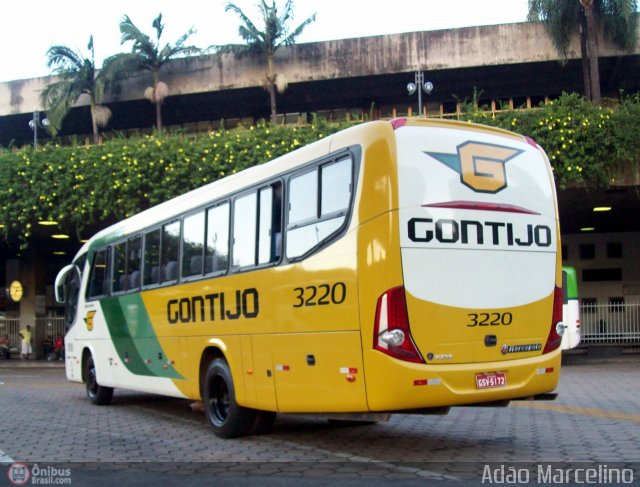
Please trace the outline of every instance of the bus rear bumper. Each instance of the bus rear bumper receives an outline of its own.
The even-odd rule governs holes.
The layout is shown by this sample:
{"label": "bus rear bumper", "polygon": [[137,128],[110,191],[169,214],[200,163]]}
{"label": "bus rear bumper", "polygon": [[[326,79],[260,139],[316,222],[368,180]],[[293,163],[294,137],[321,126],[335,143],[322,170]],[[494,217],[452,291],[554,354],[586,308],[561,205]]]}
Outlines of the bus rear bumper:
{"label": "bus rear bumper", "polygon": [[[389,358],[380,353],[372,352],[368,358],[366,383],[369,409],[373,411],[402,411],[454,406],[506,406],[510,400],[551,400],[556,397],[552,393],[555,389],[559,380],[562,351],[558,350],[541,356],[506,361],[465,364],[414,364]],[[504,383],[483,387],[479,385],[478,376],[487,376],[504,377]],[[379,371],[374,374],[372,369]]]}

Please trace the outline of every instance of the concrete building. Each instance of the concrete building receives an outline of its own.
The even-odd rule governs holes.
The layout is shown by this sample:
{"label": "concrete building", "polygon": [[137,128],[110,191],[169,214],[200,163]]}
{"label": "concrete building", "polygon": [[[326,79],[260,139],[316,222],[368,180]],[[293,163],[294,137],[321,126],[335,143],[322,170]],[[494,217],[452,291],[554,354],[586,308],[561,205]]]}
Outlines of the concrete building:
{"label": "concrete building", "polygon": [[[278,110],[281,122],[306,121],[312,112],[336,119],[352,116],[376,118],[417,114],[417,97],[408,95],[406,86],[420,69],[436,88],[424,97],[423,115],[446,116],[459,112],[461,102],[474,100],[495,110],[533,107],[563,92],[582,92],[580,51],[577,38],[570,46],[567,58],[562,60],[539,23],[519,23],[390,35],[302,44],[278,50],[275,70],[289,82],[286,92],[278,97]],[[640,179],[637,168],[630,166],[609,190],[567,189],[559,193],[565,261],[579,270],[581,295],[597,303],[640,302],[640,200],[638,194]],[[261,58],[225,56],[198,56],[173,62],[161,74],[171,91],[163,106],[164,126],[179,126],[189,130],[205,130],[221,125],[232,126],[240,120],[251,121],[269,116],[269,98],[263,87],[265,64]],[[37,322],[36,318],[60,312],[53,303],[52,276],[68,260],[45,256],[48,242],[42,241],[31,256],[16,256],[1,242],[0,276],[5,287],[18,278],[27,283],[19,309],[22,322]],[[29,123],[40,109],[39,94],[52,78],[46,77],[0,83],[0,145],[26,145],[34,139]],[[146,73],[127,79],[106,95],[106,102],[113,114],[108,130],[128,132],[149,130],[155,122],[154,106],[142,96],[151,79]],[[628,93],[640,91],[640,45],[628,53],[601,41],[600,46],[600,73],[603,96],[616,97],[621,89]],[[87,101],[82,99],[65,120],[61,135],[79,134],[89,136],[91,126]],[[0,311],[16,311],[17,305],[0,298]],[[613,208],[607,213],[592,212],[597,205]],[[580,232],[585,227],[596,228],[591,233]],[[69,241],[70,249],[79,243]],[[45,336],[41,328],[37,336]]]}

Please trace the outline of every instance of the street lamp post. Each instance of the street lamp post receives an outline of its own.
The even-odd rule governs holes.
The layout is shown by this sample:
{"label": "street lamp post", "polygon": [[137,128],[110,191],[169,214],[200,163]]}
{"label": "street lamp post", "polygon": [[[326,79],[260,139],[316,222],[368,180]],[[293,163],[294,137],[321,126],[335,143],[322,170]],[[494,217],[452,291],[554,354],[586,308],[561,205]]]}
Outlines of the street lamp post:
{"label": "street lamp post", "polygon": [[38,127],[45,128],[49,126],[49,121],[46,117],[40,120],[40,113],[34,110],[32,120],[29,121],[29,126],[32,130],[34,135],[33,138],[33,145],[35,151],[37,149]]}
{"label": "street lamp post", "polygon": [[422,115],[422,90],[427,94],[431,94],[434,88],[433,82],[428,81],[424,82],[424,73],[421,71],[416,71],[415,74],[415,82],[411,82],[407,84],[407,90],[411,96],[413,94],[417,91],[418,95],[418,104],[419,114]]}

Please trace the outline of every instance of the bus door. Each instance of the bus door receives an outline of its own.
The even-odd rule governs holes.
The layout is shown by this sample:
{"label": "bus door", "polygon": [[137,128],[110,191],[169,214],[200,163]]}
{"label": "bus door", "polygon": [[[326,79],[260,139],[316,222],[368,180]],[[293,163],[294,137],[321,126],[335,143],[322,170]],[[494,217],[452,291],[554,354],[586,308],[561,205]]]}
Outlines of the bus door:
{"label": "bus door", "polygon": [[242,363],[244,372],[245,400],[245,405],[252,408],[274,411],[278,411],[278,406],[276,401],[275,382],[271,357],[271,339],[270,335],[244,335],[240,337],[242,353]]}

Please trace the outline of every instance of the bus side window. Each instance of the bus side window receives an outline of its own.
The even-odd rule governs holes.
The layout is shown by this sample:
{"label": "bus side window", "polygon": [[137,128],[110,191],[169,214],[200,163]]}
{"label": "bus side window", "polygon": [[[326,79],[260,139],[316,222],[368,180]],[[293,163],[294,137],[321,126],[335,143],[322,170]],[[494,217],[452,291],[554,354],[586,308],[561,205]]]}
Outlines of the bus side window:
{"label": "bus side window", "polygon": [[258,265],[272,263],[278,261],[281,254],[280,248],[281,244],[281,206],[282,184],[278,182],[266,188],[262,188],[259,192],[259,214],[258,237]]}
{"label": "bus side window", "polygon": [[233,263],[236,268],[262,265],[277,262],[279,253],[276,247],[277,241],[277,234],[280,230],[281,210],[281,183],[278,182],[236,199],[234,209],[233,242]]}
{"label": "bus side window", "polygon": [[142,237],[138,236],[130,239],[129,238],[127,254],[128,252],[127,273],[127,290],[135,290],[140,288],[141,280],[141,269]]}
{"label": "bus side window", "polygon": [[349,157],[338,161],[323,165],[319,168],[290,180],[289,187],[288,225],[287,229],[286,254],[288,258],[298,258],[323,243],[327,239],[340,231],[346,221],[352,194],[352,161]]}
{"label": "bus side window", "polygon": [[322,166],[320,183],[321,187],[321,197],[320,202],[321,206],[320,217],[336,214],[343,213],[348,209],[351,198],[352,184],[352,165],[350,159],[344,159],[335,163]]}
{"label": "bus side window", "polygon": [[124,291],[127,288],[126,283],[127,278],[126,271],[127,256],[126,247],[126,241],[114,246],[113,265],[112,281],[111,286],[111,291],[115,293]]}
{"label": "bus side window", "polygon": [[163,226],[161,246],[162,271],[161,275],[162,277],[161,282],[169,282],[176,281],[178,277],[178,263],[180,240],[180,221],[175,221]]}
{"label": "bus side window", "polygon": [[205,264],[205,273],[208,274],[216,272],[222,272],[227,270],[229,257],[229,203],[225,203],[207,210],[207,230]]}
{"label": "bus side window", "polygon": [[199,212],[185,217],[183,221],[182,248],[182,277],[200,276],[203,275],[203,255],[205,239],[205,214],[203,210]]}
{"label": "bus side window", "polygon": [[104,249],[95,253],[93,259],[90,274],[87,298],[92,299],[106,295],[108,291],[108,249]]}
{"label": "bus side window", "polygon": [[143,285],[145,286],[157,284],[159,283],[160,273],[160,248],[161,230],[160,228],[147,232],[144,237],[144,268]]}

